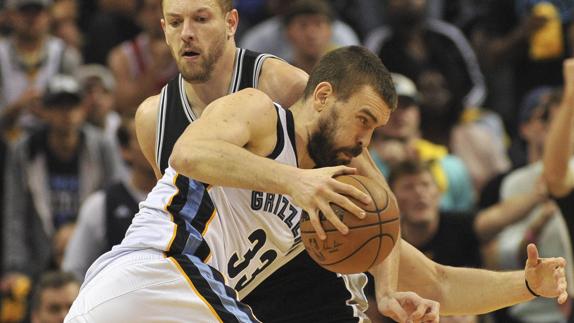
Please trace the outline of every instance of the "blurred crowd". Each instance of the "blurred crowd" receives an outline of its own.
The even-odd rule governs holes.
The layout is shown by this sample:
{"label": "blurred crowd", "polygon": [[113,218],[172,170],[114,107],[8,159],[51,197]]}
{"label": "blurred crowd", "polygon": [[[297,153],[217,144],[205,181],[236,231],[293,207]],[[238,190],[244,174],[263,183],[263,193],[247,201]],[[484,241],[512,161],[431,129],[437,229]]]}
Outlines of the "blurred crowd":
{"label": "blurred crowd", "polygon": [[[571,238],[574,227],[574,199],[564,199],[572,192],[568,168],[573,146],[574,108],[566,99],[574,88],[574,65],[564,68],[564,60],[574,56],[574,0],[235,0],[241,18],[236,36],[238,47],[273,54],[309,73],[324,53],[340,46],[361,44],[377,54],[392,73],[399,98],[398,107],[385,127],[376,130],[370,148],[374,161],[387,178],[401,209],[403,238],[437,262],[448,265],[506,270],[523,268],[527,243],[536,242],[543,257],[562,256],[569,260],[568,277],[572,286],[574,275]],[[0,0],[0,218],[0,322],[62,322],[88,267],[97,257],[121,241],[139,204],[155,184],[155,175],[142,154],[134,130],[134,113],[145,98],[157,94],[178,72],[159,23],[162,16],[160,0]],[[552,300],[538,299],[482,317],[445,317],[441,322],[499,322],[550,323],[573,322],[572,301],[560,306]],[[386,320],[372,310],[373,322]]]}

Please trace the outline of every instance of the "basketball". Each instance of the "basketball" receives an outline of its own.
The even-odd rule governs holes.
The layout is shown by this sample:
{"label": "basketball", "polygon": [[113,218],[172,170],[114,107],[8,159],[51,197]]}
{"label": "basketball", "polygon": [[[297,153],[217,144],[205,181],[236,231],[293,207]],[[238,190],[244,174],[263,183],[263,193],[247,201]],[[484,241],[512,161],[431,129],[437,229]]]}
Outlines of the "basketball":
{"label": "basketball", "polygon": [[398,208],[395,199],[391,199],[387,190],[383,186],[364,176],[352,175],[335,177],[340,182],[352,185],[370,196],[373,201],[367,205],[350,197],[351,201],[366,211],[366,216],[363,220],[335,204],[330,204],[334,212],[349,229],[348,233],[344,235],[339,231],[320,213],[320,221],[327,237],[325,240],[320,240],[316,234],[307,213],[303,214],[300,221],[301,237],[307,251],[311,258],[325,269],[342,274],[346,274],[366,272],[370,268],[384,260],[391,251],[397,241],[400,225]]}

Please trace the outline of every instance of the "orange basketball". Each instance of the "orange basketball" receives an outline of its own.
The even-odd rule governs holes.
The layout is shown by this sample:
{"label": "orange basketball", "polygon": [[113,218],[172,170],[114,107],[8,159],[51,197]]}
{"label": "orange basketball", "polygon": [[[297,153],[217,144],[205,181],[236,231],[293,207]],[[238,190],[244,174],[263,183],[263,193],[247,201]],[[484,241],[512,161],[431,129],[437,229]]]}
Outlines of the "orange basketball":
{"label": "orange basketball", "polygon": [[300,221],[301,237],[307,251],[312,259],[324,268],[334,272],[345,274],[365,272],[374,265],[379,263],[385,259],[391,251],[397,241],[400,227],[399,212],[395,199],[389,198],[389,192],[381,185],[367,177],[355,175],[336,176],[337,181],[349,184],[370,195],[372,202],[367,205],[350,197],[354,203],[366,211],[366,217],[361,219],[335,204],[330,204],[335,213],[349,229],[348,234],[343,235],[320,213],[320,220],[327,237],[324,241],[319,239],[309,219],[308,214],[304,213]]}

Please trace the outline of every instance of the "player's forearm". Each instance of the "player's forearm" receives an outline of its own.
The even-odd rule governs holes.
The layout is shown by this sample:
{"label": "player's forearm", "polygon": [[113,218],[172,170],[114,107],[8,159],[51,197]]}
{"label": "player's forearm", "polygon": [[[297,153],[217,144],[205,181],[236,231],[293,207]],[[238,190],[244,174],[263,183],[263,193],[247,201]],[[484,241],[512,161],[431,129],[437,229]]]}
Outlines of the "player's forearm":
{"label": "player's forearm", "polygon": [[472,315],[484,313],[532,299],[532,296],[525,287],[524,272],[509,272],[501,273],[478,269],[458,268],[440,265],[432,261],[406,241],[400,243],[399,291],[414,291],[424,298],[439,301],[442,315]]}
{"label": "player's forearm", "polygon": [[439,286],[444,290],[440,294],[445,296],[438,300],[441,305],[441,315],[461,315],[482,314],[530,300],[534,298],[527,289],[525,283],[524,271],[506,272],[496,272],[479,269],[461,268],[442,266],[438,270],[441,274],[439,281]]}
{"label": "player's forearm", "polygon": [[282,164],[254,154],[241,147],[219,140],[199,140],[188,146],[183,146],[183,142],[177,141],[170,159],[170,165],[180,174],[212,185],[232,187],[283,194],[288,194],[288,182],[297,180],[299,169],[288,165]]}
{"label": "player's forearm", "polygon": [[375,286],[376,296],[378,300],[383,296],[398,290],[398,279],[400,259],[400,247],[395,245],[392,251],[383,262],[371,268],[370,268],[369,272],[373,275],[375,282]]}
{"label": "player's forearm", "polygon": [[480,212],[477,217],[474,224],[474,228],[477,235],[481,241],[488,241],[491,239],[507,226],[516,222],[522,219],[537,205],[545,199],[544,195],[534,192],[532,193],[524,194],[512,198],[495,205]]}
{"label": "player's forearm", "polygon": [[555,194],[560,194],[566,184],[568,177],[568,163],[572,153],[573,138],[572,137],[572,128],[574,125],[574,89],[569,88],[565,88],[565,93],[561,105],[557,114],[554,118],[545,141],[545,148],[543,160],[544,166],[544,177],[550,191]]}

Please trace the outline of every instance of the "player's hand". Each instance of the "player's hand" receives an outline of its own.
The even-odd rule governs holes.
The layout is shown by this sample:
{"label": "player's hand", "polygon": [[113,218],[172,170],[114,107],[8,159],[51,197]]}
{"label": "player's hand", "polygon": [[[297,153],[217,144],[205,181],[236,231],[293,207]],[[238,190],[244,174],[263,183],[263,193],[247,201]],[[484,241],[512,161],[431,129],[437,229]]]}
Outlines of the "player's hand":
{"label": "player's hand", "polygon": [[394,292],[377,300],[378,309],[381,314],[401,323],[405,322],[410,323],[439,323],[439,313],[440,305],[438,302],[422,298],[414,292]]}
{"label": "player's hand", "polygon": [[307,212],[311,223],[320,239],[324,240],[326,235],[321,225],[319,214],[322,213],[326,219],[330,221],[341,233],[348,234],[348,228],[336,215],[330,205],[332,203],[336,204],[362,219],[366,216],[365,211],[351,201],[347,196],[354,198],[366,204],[371,203],[371,198],[366,194],[351,185],[337,181],[333,177],[340,175],[351,175],[356,173],[356,169],[344,166],[338,166],[313,169],[301,170],[300,174],[297,178],[292,180],[291,188],[289,190],[289,195],[293,198],[293,202]]}
{"label": "player's hand", "polygon": [[558,303],[563,304],[568,298],[566,278],[565,277],[565,267],[566,263],[565,259],[561,257],[555,258],[539,258],[538,250],[534,244],[529,244],[527,248],[528,257],[525,268],[525,278],[533,292],[541,296],[549,298],[558,298]]}

